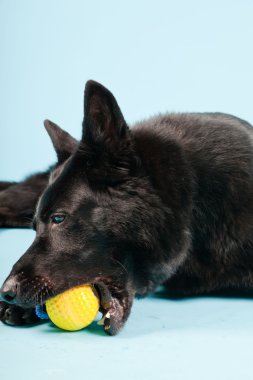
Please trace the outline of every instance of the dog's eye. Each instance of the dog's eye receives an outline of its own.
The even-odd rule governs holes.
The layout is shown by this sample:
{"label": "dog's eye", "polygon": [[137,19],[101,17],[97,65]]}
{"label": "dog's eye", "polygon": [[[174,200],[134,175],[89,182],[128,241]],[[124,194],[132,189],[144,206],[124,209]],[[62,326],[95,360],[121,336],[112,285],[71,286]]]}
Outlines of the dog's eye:
{"label": "dog's eye", "polygon": [[65,218],[65,216],[64,215],[54,214],[56,215],[52,215],[51,218],[52,223],[57,224],[59,224],[63,222]]}

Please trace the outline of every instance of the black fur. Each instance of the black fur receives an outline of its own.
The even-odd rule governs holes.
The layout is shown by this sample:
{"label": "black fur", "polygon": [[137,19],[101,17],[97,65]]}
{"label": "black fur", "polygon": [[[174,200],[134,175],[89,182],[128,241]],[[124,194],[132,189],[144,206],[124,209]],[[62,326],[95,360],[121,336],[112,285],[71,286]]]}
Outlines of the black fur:
{"label": "black fur", "polygon": [[[116,334],[123,325],[129,315],[134,296],[139,295],[144,296],[153,291],[161,284],[166,284],[169,290],[183,294],[194,294],[224,289],[253,288],[253,131],[250,125],[241,119],[226,114],[166,114],[139,123],[129,129],[113,95],[100,84],[90,81],[86,84],[84,108],[83,134],[80,143],[48,120],[45,124],[57,152],[58,162],[49,173],[34,176],[20,184],[3,184],[0,194],[0,222],[2,226],[29,226],[19,215],[34,214],[33,225],[37,233],[33,244],[14,266],[1,290],[2,298],[0,319],[7,323],[14,324],[34,322],[32,311],[36,304],[43,303],[49,298],[75,285],[87,282],[96,284],[101,293],[108,292],[107,296],[101,298],[103,312],[111,317],[105,319],[105,330],[110,334]],[[57,225],[54,215],[62,216],[64,220]],[[44,190],[34,213],[36,201],[45,186]]]}

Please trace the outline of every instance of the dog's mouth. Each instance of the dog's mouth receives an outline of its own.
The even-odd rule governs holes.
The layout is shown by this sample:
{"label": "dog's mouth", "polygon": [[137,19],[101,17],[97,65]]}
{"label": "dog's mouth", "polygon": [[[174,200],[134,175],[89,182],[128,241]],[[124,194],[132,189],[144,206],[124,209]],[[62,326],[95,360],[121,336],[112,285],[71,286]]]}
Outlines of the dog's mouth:
{"label": "dog's mouth", "polygon": [[[98,282],[92,284],[94,287],[99,298],[100,302],[100,306],[99,310],[102,314],[102,318],[97,322],[100,325],[104,326],[105,330],[109,329],[110,327],[110,309],[112,296],[107,286],[102,282]],[[46,306],[45,305],[49,298],[48,299],[37,305],[36,306],[35,310],[38,317],[43,320],[49,319],[49,317],[46,310]]]}

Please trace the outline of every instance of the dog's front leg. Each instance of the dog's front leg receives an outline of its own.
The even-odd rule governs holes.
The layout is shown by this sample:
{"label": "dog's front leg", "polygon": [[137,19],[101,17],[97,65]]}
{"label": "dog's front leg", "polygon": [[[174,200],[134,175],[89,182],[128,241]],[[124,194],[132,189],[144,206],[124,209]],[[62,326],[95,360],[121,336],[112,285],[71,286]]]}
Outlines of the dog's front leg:
{"label": "dog's front leg", "polygon": [[25,180],[18,183],[4,182],[0,182],[0,227],[8,228],[12,227],[25,228],[31,228],[32,224],[32,220],[37,202],[41,194],[48,184],[49,172],[44,173],[39,173],[31,176]]}
{"label": "dog's front leg", "polygon": [[0,181],[0,191],[5,190],[10,187],[16,184],[16,182],[2,181]]}
{"label": "dog's front leg", "polygon": [[40,320],[37,316],[34,308],[29,308],[25,309],[18,306],[6,303],[7,302],[0,301],[0,321],[8,325],[15,326],[21,326],[33,324],[40,322]]}
{"label": "dog's front leg", "polygon": [[110,335],[116,335],[121,329],[124,325],[130,313],[132,304],[133,302],[133,297],[129,297],[129,296],[130,295],[118,298],[112,298],[109,310],[107,312],[106,317],[105,315],[104,328],[105,332],[109,334]]}
{"label": "dog's front leg", "polygon": [[116,335],[121,329],[124,325],[130,313],[135,293],[135,292],[131,287],[128,288],[121,286],[110,285],[106,284],[107,288],[110,294],[110,299],[103,300],[103,296],[101,299],[101,303],[103,312],[103,317],[99,324],[102,324],[106,333],[110,335]]}

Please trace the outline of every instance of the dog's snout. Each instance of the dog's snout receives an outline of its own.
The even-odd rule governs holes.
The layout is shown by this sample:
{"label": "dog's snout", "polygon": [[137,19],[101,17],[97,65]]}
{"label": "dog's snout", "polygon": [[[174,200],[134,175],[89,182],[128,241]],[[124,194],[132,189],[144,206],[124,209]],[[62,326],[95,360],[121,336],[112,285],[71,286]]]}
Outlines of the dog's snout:
{"label": "dog's snout", "polygon": [[17,294],[17,283],[15,277],[10,277],[12,278],[7,279],[0,290],[0,300],[4,301],[8,303],[15,303],[15,299]]}

